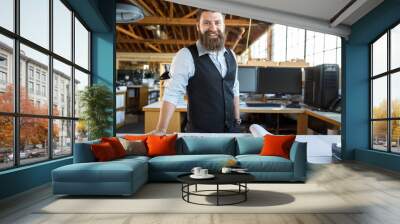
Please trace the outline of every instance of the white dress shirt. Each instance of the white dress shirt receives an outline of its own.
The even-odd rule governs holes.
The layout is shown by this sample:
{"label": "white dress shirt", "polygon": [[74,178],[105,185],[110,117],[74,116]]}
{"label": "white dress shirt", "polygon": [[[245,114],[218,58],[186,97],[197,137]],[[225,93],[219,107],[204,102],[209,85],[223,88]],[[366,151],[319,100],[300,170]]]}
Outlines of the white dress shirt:
{"label": "white dress shirt", "polygon": [[[166,81],[163,100],[171,103],[176,106],[184,103],[183,97],[186,93],[186,88],[188,84],[189,79],[194,76],[195,72],[195,67],[192,55],[188,48],[181,48],[177,53],[173,59],[170,71],[170,79]],[[198,50],[199,56],[207,54],[221,74],[222,78],[224,78],[227,72],[227,68],[226,61],[224,55],[226,49],[224,48],[217,52],[213,52],[206,50],[197,40],[196,45]],[[233,89],[234,96],[239,96],[239,83],[237,77],[238,68],[236,68],[235,80],[234,84]],[[232,50],[232,54],[235,55],[235,54]]]}

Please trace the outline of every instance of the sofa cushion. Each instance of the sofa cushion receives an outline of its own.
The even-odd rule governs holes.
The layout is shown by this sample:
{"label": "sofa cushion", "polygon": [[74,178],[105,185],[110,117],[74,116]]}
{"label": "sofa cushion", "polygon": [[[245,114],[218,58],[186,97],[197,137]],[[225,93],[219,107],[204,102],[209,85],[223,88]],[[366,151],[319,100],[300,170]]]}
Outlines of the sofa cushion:
{"label": "sofa cushion", "polygon": [[127,140],[134,141],[139,140],[144,142],[146,141],[148,136],[146,135],[126,135],[123,137]]}
{"label": "sofa cushion", "polygon": [[149,170],[153,172],[156,171],[171,172],[169,171],[180,172],[191,172],[192,167],[202,167],[208,169],[212,172],[218,171],[226,164],[229,159],[236,159],[230,155],[223,155],[213,154],[211,155],[183,155],[167,156],[163,156],[155,157],[149,160]]}
{"label": "sofa cushion", "polygon": [[151,158],[146,156],[133,155],[129,155],[131,156],[126,156],[126,157],[115,160],[112,162],[125,162],[129,163],[129,162],[137,160],[139,161],[148,162],[148,160]]}
{"label": "sofa cushion", "polygon": [[132,181],[132,177],[134,172],[139,172],[148,171],[143,167],[147,166],[146,162],[138,159],[131,159],[130,161],[124,160],[118,160],[106,162],[79,163],[67,165],[53,170],[53,181],[64,182],[127,182]]}
{"label": "sofa cushion", "polygon": [[236,145],[236,155],[251,154],[258,154],[260,153],[263,146],[263,137],[237,137],[236,140],[237,144]]}
{"label": "sofa cushion", "polygon": [[176,153],[176,144],[177,134],[173,134],[175,135],[170,135],[158,136],[154,135],[148,136],[147,140],[146,141],[148,149],[148,153],[147,155],[152,157],[157,156],[171,155],[175,155]]}
{"label": "sofa cushion", "polygon": [[130,155],[138,155],[143,156],[147,155],[147,150],[145,142],[144,142],[141,140],[128,140],[123,138],[119,138],[120,141],[123,146],[127,156]]}
{"label": "sofa cushion", "polygon": [[290,150],[292,145],[295,140],[296,136],[294,135],[270,135],[268,134],[264,136],[264,143],[260,155],[265,156],[278,156],[290,159]]}
{"label": "sofa cushion", "polygon": [[218,154],[235,155],[235,141],[234,137],[216,137],[194,136],[185,136],[181,138],[182,140],[182,146],[177,148],[178,150],[177,154],[191,155],[212,154]]}
{"label": "sofa cushion", "polygon": [[241,168],[247,168],[249,172],[292,172],[293,170],[293,163],[289,160],[282,157],[275,156],[271,156],[249,155],[239,155],[235,157],[238,161]]}
{"label": "sofa cushion", "polygon": [[100,161],[100,162],[113,160],[118,158],[117,154],[116,156],[116,151],[114,150],[112,145],[108,142],[104,142],[97,144],[93,144],[91,145],[91,149],[96,159],[96,161]]}
{"label": "sofa cushion", "polygon": [[75,143],[73,159],[74,164],[75,163],[93,162],[97,161],[96,160],[92,151],[91,150],[91,145],[94,144],[99,144],[100,142],[100,140],[94,140],[92,141],[91,141]]}
{"label": "sofa cushion", "polygon": [[121,158],[126,156],[126,152],[123,146],[117,137],[104,137],[102,138],[101,139],[102,143],[105,142],[109,143],[112,147],[114,151],[117,158]]}

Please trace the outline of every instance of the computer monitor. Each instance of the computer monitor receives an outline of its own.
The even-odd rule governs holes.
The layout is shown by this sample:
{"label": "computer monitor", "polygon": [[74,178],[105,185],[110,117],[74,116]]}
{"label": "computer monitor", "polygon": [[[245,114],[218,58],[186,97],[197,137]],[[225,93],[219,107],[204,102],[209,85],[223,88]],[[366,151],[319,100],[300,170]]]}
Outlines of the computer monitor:
{"label": "computer monitor", "polygon": [[117,80],[123,81],[127,81],[131,79],[131,70],[118,70],[117,73]]}
{"label": "computer monitor", "polygon": [[256,93],[258,89],[257,88],[257,84],[258,68],[254,66],[240,66],[239,65],[238,70],[238,71],[239,91],[243,93]]}
{"label": "computer monitor", "polygon": [[258,74],[258,93],[277,94],[302,94],[302,73],[301,68],[279,67],[260,67]]}

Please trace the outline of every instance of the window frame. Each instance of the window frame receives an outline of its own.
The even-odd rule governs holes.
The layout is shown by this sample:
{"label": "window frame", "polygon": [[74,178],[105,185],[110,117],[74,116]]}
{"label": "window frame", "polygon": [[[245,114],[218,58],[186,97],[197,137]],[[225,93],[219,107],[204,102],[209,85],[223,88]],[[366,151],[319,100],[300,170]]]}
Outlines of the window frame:
{"label": "window frame", "polygon": [[[91,55],[92,44],[91,42],[92,32],[84,21],[72,8],[65,0],[59,0],[67,9],[71,11],[71,16],[70,21],[72,29],[70,34],[71,36],[71,59],[64,58],[53,51],[53,20],[54,22],[53,13],[53,0],[47,0],[49,4],[49,47],[48,49],[27,39],[20,35],[20,0],[13,0],[14,19],[14,30],[12,31],[0,26],[0,35],[11,38],[13,42],[13,49],[11,69],[14,81],[14,112],[0,112],[0,116],[11,116],[13,120],[13,158],[14,156],[13,166],[0,168],[0,172],[7,170],[15,169],[21,167],[41,163],[55,159],[60,159],[73,156],[75,139],[75,123],[80,119],[75,114],[74,107],[72,107],[70,116],[57,116],[53,115],[53,74],[53,58],[71,67],[71,91],[73,95],[71,101],[73,106],[75,102],[75,89],[73,84],[75,79],[75,68],[89,76],[89,81],[88,85],[92,86]],[[45,93],[48,98],[48,112],[46,115],[32,114],[22,114],[20,111],[20,67],[21,63],[20,48],[21,43],[22,44],[49,57],[48,67],[47,82],[45,88],[48,93]],[[47,119],[48,125],[47,148],[48,156],[37,162],[27,163],[21,164],[20,151],[20,118],[43,118]],[[53,152],[54,152],[53,141],[53,121],[62,120],[71,121],[71,153],[67,155],[59,156],[54,157]],[[88,32],[88,70],[75,63],[75,27],[74,23],[75,18],[81,23]],[[33,75],[33,79],[30,78],[29,70],[32,66],[27,62],[26,75],[26,82],[33,81],[34,86],[38,83],[42,84],[42,78],[41,80],[42,70],[39,74],[39,80],[36,81],[36,69],[34,66]],[[43,97],[41,93],[38,97]],[[34,92],[37,90],[34,87]]]}
{"label": "window frame", "polygon": [[[394,75],[400,71],[400,66],[391,70],[391,30],[397,26],[400,26],[400,20],[390,26],[383,32],[370,42],[368,43],[369,51],[369,68],[368,72],[369,76],[369,135],[369,150],[389,153],[398,155],[400,152],[392,152],[392,135],[391,121],[400,121],[400,117],[392,117],[391,104],[391,81],[392,75]],[[382,77],[386,77],[387,93],[387,102],[386,109],[387,111],[386,118],[373,118],[373,81],[377,79]],[[387,56],[386,71],[378,74],[373,75],[373,44],[377,42],[383,35],[387,35]],[[386,151],[381,150],[374,148],[373,135],[373,127],[372,123],[376,121],[386,121],[387,125],[386,136],[387,134],[386,143]]]}

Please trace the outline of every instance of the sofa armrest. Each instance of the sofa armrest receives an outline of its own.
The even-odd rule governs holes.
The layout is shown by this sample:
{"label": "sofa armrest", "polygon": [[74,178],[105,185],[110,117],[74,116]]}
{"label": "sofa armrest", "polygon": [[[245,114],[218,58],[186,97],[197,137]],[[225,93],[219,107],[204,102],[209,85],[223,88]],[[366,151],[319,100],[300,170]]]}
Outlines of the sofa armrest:
{"label": "sofa armrest", "polygon": [[292,146],[291,148],[290,155],[290,159],[293,163],[294,170],[293,173],[293,177],[295,181],[304,181],[306,180],[307,166],[307,143],[305,142],[299,142],[295,141]]}
{"label": "sofa armrest", "polygon": [[78,163],[95,162],[96,160],[91,150],[91,145],[100,143],[100,140],[93,140],[95,141],[91,141],[79,143],[75,143],[74,147],[73,158],[73,163]]}

